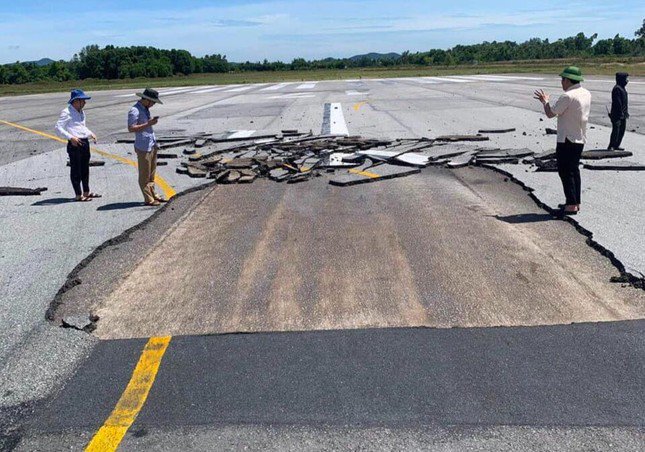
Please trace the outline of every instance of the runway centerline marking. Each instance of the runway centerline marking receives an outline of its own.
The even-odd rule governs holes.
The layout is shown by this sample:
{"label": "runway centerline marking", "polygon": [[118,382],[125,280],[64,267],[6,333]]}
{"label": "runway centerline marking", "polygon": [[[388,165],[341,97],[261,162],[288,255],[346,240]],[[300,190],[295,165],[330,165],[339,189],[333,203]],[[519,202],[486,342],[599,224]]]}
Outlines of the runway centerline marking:
{"label": "runway centerline marking", "polygon": [[321,132],[323,134],[341,135],[348,136],[349,134],[342,110],[342,105],[339,103],[324,103],[323,118],[323,122]]}
{"label": "runway centerline marking", "polygon": [[88,452],[97,452],[116,451],[125,435],[143,407],[154,382],[163,357],[171,340],[170,336],[164,337],[151,337],[146,344],[129,382],[112,412],[85,448]]}
{"label": "runway centerline marking", "polygon": [[[63,143],[67,144],[67,141],[59,137],[40,131],[3,120],[0,120],[0,123],[12,127]],[[121,163],[136,167],[139,165],[135,161],[113,154],[100,150],[94,147],[91,147],[91,151],[101,156],[115,160]],[[159,175],[155,175],[155,182],[163,191],[166,198],[169,199],[176,195],[176,192],[168,182]]]}

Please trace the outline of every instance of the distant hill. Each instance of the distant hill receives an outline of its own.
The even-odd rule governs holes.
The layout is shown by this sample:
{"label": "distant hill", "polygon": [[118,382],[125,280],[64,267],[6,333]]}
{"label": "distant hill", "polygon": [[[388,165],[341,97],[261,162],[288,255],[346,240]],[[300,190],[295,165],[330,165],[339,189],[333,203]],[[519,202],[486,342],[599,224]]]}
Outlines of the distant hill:
{"label": "distant hill", "polygon": [[46,66],[50,64],[55,62],[54,60],[47,58],[42,58],[43,59],[41,59],[37,61],[24,62],[27,63],[34,63],[38,66]]}
{"label": "distant hill", "polygon": [[397,53],[392,52],[387,54],[375,53],[371,53],[360,55],[356,55],[349,58],[349,60],[353,61],[357,61],[365,59],[372,60],[395,60],[400,59],[401,55]]}

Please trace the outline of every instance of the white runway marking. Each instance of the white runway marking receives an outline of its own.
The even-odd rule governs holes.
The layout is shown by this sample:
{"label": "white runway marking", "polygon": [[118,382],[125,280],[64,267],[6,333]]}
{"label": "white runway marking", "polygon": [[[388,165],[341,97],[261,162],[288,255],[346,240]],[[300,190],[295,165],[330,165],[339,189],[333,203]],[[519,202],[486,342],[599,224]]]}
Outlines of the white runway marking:
{"label": "white runway marking", "polygon": [[267,97],[270,99],[292,99],[311,98],[316,97],[316,95],[312,93],[287,93],[289,94],[285,94]]}
{"label": "white runway marking", "polygon": [[[159,95],[162,96],[175,94],[185,92],[196,88],[194,87],[185,87],[183,88],[172,88],[164,90],[159,90]],[[123,94],[114,96],[114,97],[119,98],[121,98],[132,97],[136,95],[135,93],[129,93],[127,94]],[[137,92],[144,91],[142,90],[137,90]]]}
{"label": "white runway marking", "polygon": [[520,80],[543,80],[543,78],[529,77],[502,76],[493,75],[473,75],[469,76],[452,76],[455,78],[473,81],[494,82],[512,82]]}
{"label": "white runway marking", "polygon": [[235,88],[229,89],[223,92],[240,92],[248,90],[254,87],[251,85],[246,85],[244,86],[240,86]]}
{"label": "white runway marking", "polygon": [[366,95],[370,93],[365,91],[362,92],[354,90],[348,90],[344,92],[346,93],[346,95],[351,96],[355,96]]}
{"label": "white runway marking", "polygon": [[181,88],[165,91],[159,91],[160,96],[170,95],[174,94],[181,93],[194,89],[196,87],[189,87],[185,88]]}
{"label": "white runway marking", "polygon": [[232,131],[229,131],[233,133],[227,137],[228,139],[235,138],[247,138],[251,136],[255,133],[255,130],[236,130]]}
{"label": "white runway marking", "polygon": [[475,81],[473,80],[467,80],[450,77],[428,77],[427,80],[439,81],[439,82],[460,83],[469,83]]}
{"label": "white runway marking", "polygon": [[[429,78],[411,78],[408,80],[411,80],[418,83],[427,84],[435,84],[440,82]],[[404,80],[406,79],[401,79]]]}
{"label": "white runway marking", "polygon": [[349,135],[349,133],[345,120],[342,109],[342,105],[339,103],[331,103],[329,113],[329,134],[345,135]]}
{"label": "white runway marking", "polygon": [[213,92],[222,90],[228,88],[228,86],[219,86],[217,87],[209,87],[201,89],[195,91],[191,91],[191,93],[197,94]]}
{"label": "white runway marking", "polygon": [[303,90],[307,90],[315,88],[315,87],[317,84],[317,82],[307,82],[298,86],[296,89]]}
{"label": "white runway marking", "polygon": [[291,84],[292,83],[281,83],[274,85],[262,89],[259,91],[276,91],[281,89]]}
{"label": "white runway marking", "polygon": [[490,82],[506,82],[511,81],[510,79],[491,76],[478,76],[472,75],[474,76],[454,76],[454,78],[471,81]]}

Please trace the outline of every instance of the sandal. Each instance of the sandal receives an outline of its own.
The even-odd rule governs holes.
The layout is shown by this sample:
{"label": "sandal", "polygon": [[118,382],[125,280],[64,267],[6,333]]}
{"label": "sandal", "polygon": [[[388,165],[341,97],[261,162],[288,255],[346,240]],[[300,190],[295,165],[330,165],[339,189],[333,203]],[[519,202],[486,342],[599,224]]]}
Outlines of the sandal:
{"label": "sandal", "polygon": [[87,198],[101,198],[102,196],[102,195],[97,193],[91,192],[87,193],[89,194],[83,195]]}
{"label": "sandal", "polygon": [[152,202],[145,202],[144,204],[147,206],[159,206],[162,204],[158,201],[156,200]]}
{"label": "sandal", "polygon": [[75,200],[77,202],[83,202],[92,201],[92,198],[84,196],[79,196],[81,197],[76,197]]}

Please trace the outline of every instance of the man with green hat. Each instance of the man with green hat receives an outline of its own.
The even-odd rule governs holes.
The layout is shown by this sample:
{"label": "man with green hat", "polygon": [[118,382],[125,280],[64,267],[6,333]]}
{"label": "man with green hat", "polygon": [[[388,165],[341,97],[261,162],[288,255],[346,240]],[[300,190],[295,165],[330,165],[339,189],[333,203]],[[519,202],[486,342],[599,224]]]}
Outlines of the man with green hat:
{"label": "man with green hat", "polygon": [[586,140],[586,131],[591,105],[591,93],[579,84],[584,80],[580,68],[573,66],[569,66],[560,73],[562,88],[564,92],[553,106],[549,102],[549,95],[542,90],[536,90],[533,96],[543,104],[544,110],[548,118],[557,117],[557,135],[556,156],[558,172],[561,179],[566,200],[564,204],[560,205],[562,215],[574,215],[580,210],[581,194],[581,182],[579,164],[581,156]]}

